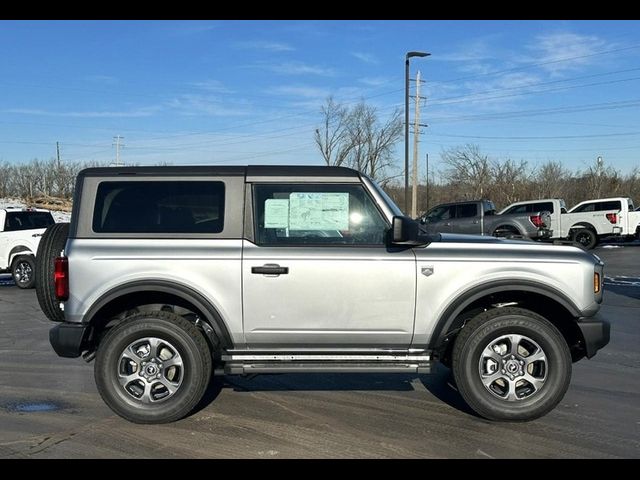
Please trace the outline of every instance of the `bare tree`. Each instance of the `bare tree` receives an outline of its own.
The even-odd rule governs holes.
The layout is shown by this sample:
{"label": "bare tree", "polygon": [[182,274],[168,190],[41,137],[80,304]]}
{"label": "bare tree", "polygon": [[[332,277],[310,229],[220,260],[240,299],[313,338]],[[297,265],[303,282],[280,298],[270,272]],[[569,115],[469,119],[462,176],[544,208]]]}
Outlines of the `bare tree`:
{"label": "bare tree", "polygon": [[376,108],[361,102],[351,108],[338,104],[330,96],[322,109],[323,121],[321,127],[316,128],[314,139],[326,164],[330,166],[348,166],[356,169],[383,183],[391,179],[393,164],[393,153],[395,145],[400,139],[402,135],[402,118],[399,110],[396,110],[386,122],[381,122],[377,114]]}
{"label": "bare tree", "polygon": [[524,199],[532,194],[531,189],[531,178],[534,174],[530,170],[527,161],[523,160],[518,162],[508,159],[504,161],[495,160],[491,162],[491,171],[492,181],[489,190],[489,196],[496,204],[505,205]]}
{"label": "bare tree", "polygon": [[548,161],[537,169],[535,177],[536,198],[562,198],[566,192],[567,186],[567,179],[571,176],[570,172],[563,167],[561,162],[557,161]]}
{"label": "bare tree", "polygon": [[330,96],[322,107],[323,123],[321,127],[315,129],[315,141],[320,151],[327,166],[340,166],[344,163],[349,151],[349,146],[346,140],[348,133],[347,126],[345,121],[348,113],[347,109],[333,100]]}
{"label": "bare tree", "polygon": [[444,174],[445,180],[455,188],[464,199],[478,199],[485,196],[492,179],[492,171],[491,164],[487,155],[482,154],[478,145],[470,144],[460,147],[454,147],[444,151],[441,155],[442,160],[446,167]]}

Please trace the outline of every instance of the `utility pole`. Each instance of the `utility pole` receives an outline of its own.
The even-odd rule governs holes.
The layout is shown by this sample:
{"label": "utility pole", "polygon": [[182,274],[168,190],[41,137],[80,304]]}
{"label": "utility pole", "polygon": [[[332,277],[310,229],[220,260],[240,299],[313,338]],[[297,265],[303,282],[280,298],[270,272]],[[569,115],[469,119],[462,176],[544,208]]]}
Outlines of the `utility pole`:
{"label": "utility pole", "polygon": [[412,199],[411,218],[417,218],[417,204],[418,182],[418,146],[420,130],[420,103],[421,99],[420,95],[421,75],[419,70],[416,77],[416,87],[414,121],[414,133],[413,156],[412,181]]}
{"label": "utility pole", "polygon": [[424,210],[428,211],[429,209],[429,155],[430,154],[426,153],[426,209]]}
{"label": "utility pole", "polygon": [[125,145],[121,143],[121,140],[125,137],[118,135],[113,137],[115,141],[115,143],[111,145],[116,147],[116,157],[115,166],[121,166],[120,161],[120,148],[124,147]]}
{"label": "utility pole", "polygon": [[57,140],[56,144],[57,156],[57,167],[59,171],[61,165],[60,152],[59,143]]}

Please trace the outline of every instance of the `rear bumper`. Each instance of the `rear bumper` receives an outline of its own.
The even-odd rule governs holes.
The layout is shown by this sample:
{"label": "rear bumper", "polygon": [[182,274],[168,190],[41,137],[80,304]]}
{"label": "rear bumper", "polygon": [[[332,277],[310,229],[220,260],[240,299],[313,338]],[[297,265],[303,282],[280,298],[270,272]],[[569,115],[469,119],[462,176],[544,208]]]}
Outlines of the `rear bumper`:
{"label": "rear bumper", "polygon": [[58,356],[70,358],[75,358],[81,356],[83,344],[89,329],[89,325],[64,322],[57,325],[50,330],[49,335],[50,343]]}
{"label": "rear bumper", "polygon": [[537,232],[537,239],[546,239],[551,238],[553,234],[553,230],[547,229],[539,229]]}
{"label": "rear bumper", "polygon": [[579,318],[577,324],[581,331],[584,341],[585,347],[585,351],[587,358],[592,358],[596,353],[600,349],[607,345],[610,339],[610,324],[606,321],[591,317],[586,318]]}

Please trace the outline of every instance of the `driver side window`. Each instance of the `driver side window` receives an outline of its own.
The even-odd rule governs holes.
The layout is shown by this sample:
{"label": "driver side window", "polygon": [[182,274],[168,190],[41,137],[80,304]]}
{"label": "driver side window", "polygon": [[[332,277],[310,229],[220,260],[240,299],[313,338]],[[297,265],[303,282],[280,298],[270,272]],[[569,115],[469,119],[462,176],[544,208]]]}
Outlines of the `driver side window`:
{"label": "driver side window", "polygon": [[361,185],[345,184],[259,184],[254,186],[254,216],[257,245],[268,246],[288,245],[293,246],[318,245],[384,245],[386,231],[390,227],[369,195]]}

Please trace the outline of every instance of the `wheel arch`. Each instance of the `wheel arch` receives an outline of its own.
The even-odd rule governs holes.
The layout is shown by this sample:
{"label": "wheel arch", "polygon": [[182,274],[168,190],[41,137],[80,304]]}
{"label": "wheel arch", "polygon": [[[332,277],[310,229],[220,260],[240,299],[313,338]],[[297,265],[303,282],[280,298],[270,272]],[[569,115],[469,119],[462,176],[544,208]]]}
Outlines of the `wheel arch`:
{"label": "wheel arch", "polygon": [[200,293],[188,286],[171,281],[159,280],[143,280],[130,282],[116,287],[100,297],[93,303],[84,316],[83,323],[92,325],[94,329],[101,330],[112,316],[140,305],[154,303],[161,303],[172,304],[186,308],[199,315],[214,331],[221,348],[233,348],[231,336],[222,316],[216,307]]}
{"label": "wheel arch", "polygon": [[583,228],[591,230],[597,235],[597,231],[596,227],[592,224],[591,223],[582,221],[575,224],[570,227],[569,231],[577,230]]}
{"label": "wheel arch", "polygon": [[34,252],[28,246],[24,245],[16,245],[9,251],[8,260],[7,264],[10,269],[14,259],[19,255],[28,255],[35,256]]}
{"label": "wheel arch", "polygon": [[575,362],[585,355],[584,340],[575,319],[581,315],[580,309],[562,292],[550,286],[526,280],[501,280],[494,282],[474,287],[462,293],[448,305],[438,319],[430,339],[428,348],[442,358],[447,356],[457,334],[467,321],[478,313],[491,308],[501,308],[494,306],[503,303],[515,302],[518,306],[528,309],[540,314],[546,318],[558,328],[566,339]]}
{"label": "wheel arch", "polygon": [[492,235],[495,236],[496,232],[497,232],[502,229],[503,230],[511,230],[515,233],[519,235],[523,234],[522,233],[521,228],[516,224],[512,222],[507,222],[505,223],[501,223],[496,227],[494,228],[493,233]]}

